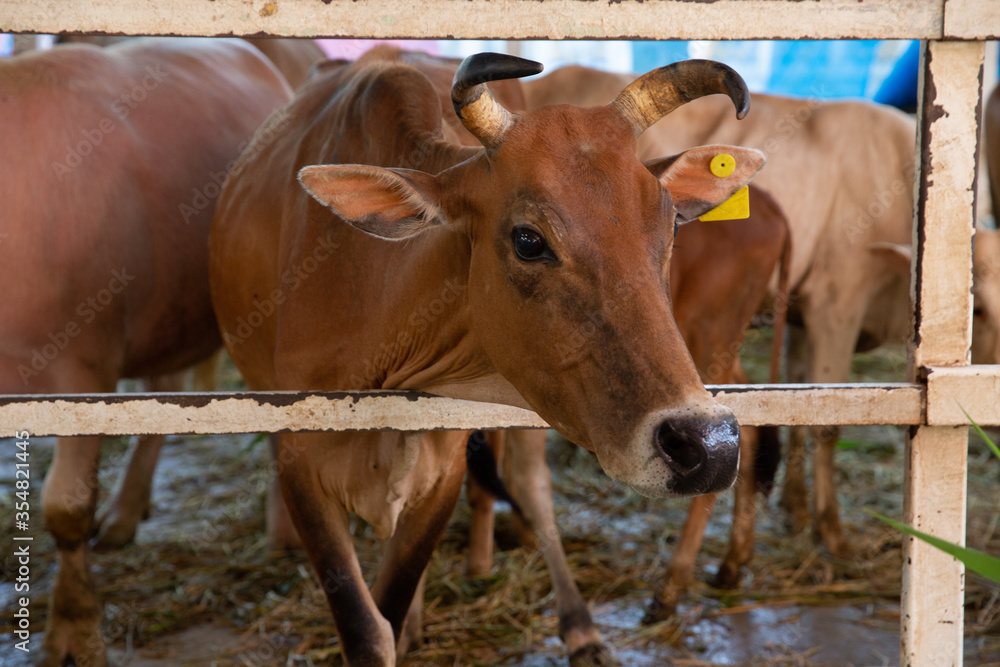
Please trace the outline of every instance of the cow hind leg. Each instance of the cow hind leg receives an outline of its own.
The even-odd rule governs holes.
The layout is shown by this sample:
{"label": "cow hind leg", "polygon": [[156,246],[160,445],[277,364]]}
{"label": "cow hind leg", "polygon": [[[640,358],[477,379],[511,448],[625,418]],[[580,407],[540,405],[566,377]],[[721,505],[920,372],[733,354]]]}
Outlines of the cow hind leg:
{"label": "cow hind leg", "polygon": [[58,552],[58,571],[50,598],[45,636],[37,664],[46,667],[54,667],[70,664],[103,667],[107,665],[104,640],[100,629],[102,609],[89,568],[89,548],[87,543],[95,526],[94,516],[99,488],[98,465],[101,438],[97,437],[59,438],[54,458],[43,487],[42,503],[46,526],[55,539]]}
{"label": "cow hind leg", "polygon": [[[136,438],[131,444],[126,456],[127,463],[111,498],[102,510],[97,520],[98,530],[92,546],[95,550],[119,549],[134,541],[138,523],[149,517],[153,479],[161,449],[165,441],[165,435],[147,435]],[[146,388],[152,392],[182,391],[184,384],[184,372],[159,376],[145,380]]]}
{"label": "cow hind leg", "polygon": [[717,498],[717,493],[698,496],[693,499],[670,565],[664,578],[666,582],[655,595],[649,604],[643,622],[649,625],[667,619],[675,614],[678,603],[693,581],[696,558],[702,543],[706,527]]}
{"label": "cow hind leg", "polygon": [[545,461],[546,430],[517,430],[507,432],[507,481],[513,496],[521,508],[525,519],[532,529],[549,571],[558,609],[560,635],[567,648],[571,667],[603,666],[616,664],[596,627],[569,568],[554,515],[550,473]]}
{"label": "cow hind leg", "polygon": [[815,443],[814,464],[815,521],[814,528],[816,539],[824,544],[831,554],[838,558],[849,558],[853,553],[853,549],[843,532],[839,517],[839,506],[836,495],[834,455],[840,432],[839,427],[813,427],[813,438]]}
{"label": "cow hind leg", "polygon": [[734,588],[739,584],[741,567],[751,560],[753,551],[756,508],[755,500],[756,496],[756,460],[758,437],[758,430],[753,427],[742,427],[741,432],[741,455],[739,477],[735,485],[734,516],[731,528],[730,547],[711,584],[720,588]]}
{"label": "cow hind leg", "polygon": [[165,441],[165,435],[152,435],[135,438],[128,451],[126,467],[112,496],[97,519],[98,529],[92,546],[97,550],[119,549],[133,542],[139,522],[149,516],[153,478],[161,449]]}
{"label": "cow hind leg", "polygon": [[[806,479],[805,463],[806,459],[806,434],[807,430],[805,426],[793,426],[788,429],[788,448],[786,458],[786,473],[779,504],[786,513],[788,526],[792,532],[797,533],[804,529],[810,524],[809,495]],[[808,372],[807,361],[809,357],[808,342],[805,332],[801,327],[788,327],[788,382],[801,383],[807,380]]]}
{"label": "cow hind leg", "polygon": [[[466,573],[470,576],[487,576],[491,572],[494,548],[494,496],[477,482],[470,473],[467,483],[467,499],[471,511],[469,531],[469,546],[466,563]],[[486,445],[493,450],[494,461],[498,464],[502,461],[504,445],[504,431],[488,431],[483,433]]]}
{"label": "cow hind leg", "polygon": [[[280,487],[278,476],[272,473],[266,499],[266,529],[269,546],[275,550],[293,550],[302,548],[302,541],[291,518]],[[279,440],[277,434],[269,434],[269,443],[272,456],[280,466],[279,453]]]}

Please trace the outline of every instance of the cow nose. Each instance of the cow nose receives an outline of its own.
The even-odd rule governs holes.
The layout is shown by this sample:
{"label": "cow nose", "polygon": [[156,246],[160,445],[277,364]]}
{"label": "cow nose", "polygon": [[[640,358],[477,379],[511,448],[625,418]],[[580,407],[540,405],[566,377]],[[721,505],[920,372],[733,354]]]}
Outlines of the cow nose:
{"label": "cow nose", "polygon": [[706,447],[690,430],[683,428],[681,424],[664,421],[656,430],[656,443],[665,456],[668,466],[675,473],[681,475],[691,474],[704,464],[707,458]]}
{"label": "cow nose", "polygon": [[671,492],[680,495],[693,495],[721,491],[732,485],[737,475],[739,463],[739,427],[731,412],[727,411],[709,416],[689,414],[674,416],[661,422],[654,432],[654,443],[673,475],[669,484]]}

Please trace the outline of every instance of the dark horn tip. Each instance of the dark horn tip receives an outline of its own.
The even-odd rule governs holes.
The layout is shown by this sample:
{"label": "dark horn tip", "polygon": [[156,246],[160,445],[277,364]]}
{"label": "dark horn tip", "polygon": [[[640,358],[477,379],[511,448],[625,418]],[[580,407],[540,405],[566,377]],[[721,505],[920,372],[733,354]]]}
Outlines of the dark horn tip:
{"label": "dark horn tip", "polygon": [[492,81],[525,77],[540,73],[543,69],[542,64],[537,62],[511,55],[487,52],[472,55],[464,59],[456,72],[453,82],[453,89],[457,87],[466,88]]}
{"label": "dark horn tip", "polygon": [[726,87],[736,108],[737,119],[742,120],[748,113],[750,106],[750,94],[745,82],[738,73],[727,66],[723,66],[725,69]]}

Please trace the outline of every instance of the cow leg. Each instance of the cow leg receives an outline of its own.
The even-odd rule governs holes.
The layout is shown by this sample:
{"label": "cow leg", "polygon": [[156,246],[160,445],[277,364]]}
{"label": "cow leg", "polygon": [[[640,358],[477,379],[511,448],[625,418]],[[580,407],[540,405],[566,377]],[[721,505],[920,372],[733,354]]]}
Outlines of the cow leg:
{"label": "cow leg", "polygon": [[397,643],[397,656],[403,656],[411,650],[421,645],[423,641],[423,607],[427,573],[426,568],[419,581],[412,600],[403,626],[403,630]]}
{"label": "cow leg", "polygon": [[[467,482],[467,499],[471,512],[469,531],[469,547],[466,564],[466,573],[470,576],[487,576],[491,571],[494,548],[494,510],[495,498],[478,484],[470,475]],[[502,464],[504,450],[504,431],[488,431],[484,433],[488,445],[493,451],[497,466]]]}
{"label": "cow leg", "polygon": [[[788,517],[789,528],[796,534],[810,524],[809,498],[805,470],[807,429],[803,426],[793,426],[789,428],[787,457],[785,457],[786,473],[779,505],[785,510]],[[806,383],[808,371],[807,363],[808,353],[808,344],[804,329],[791,325],[788,329],[788,340],[787,363],[789,383]]]}
{"label": "cow leg", "polygon": [[149,516],[153,478],[161,449],[165,441],[165,435],[138,436],[131,444],[126,456],[127,460],[126,469],[120,478],[112,497],[102,511],[97,521],[98,527],[97,535],[93,542],[95,550],[119,549],[133,542],[139,521]]}
{"label": "cow leg", "polygon": [[[834,302],[824,302],[820,308],[809,305],[802,311],[808,337],[809,375],[808,381],[822,383],[846,382],[849,377],[851,361],[859,335],[863,308],[842,299]],[[853,550],[843,534],[839,518],[839,510],[834,482],[835,470],[833,457],[839,435],[839,427],[812,427],[811,432],[815,445],[813,474],[815,506],[814,525],[816,535],[835,557],[848,558]],[[856,289],[843,288],[838,290],[823,290],[818,293],[852,295],[864,292],[859,285]],[[836,320],[836,313],[843,316]]]}
{"label": "cow leg", "polygon": [[550,574],[559,616],[560,636],[566,645],[572,667],[615,664],[599,632],[594,625],[588,609],[570,572],[554,515],[550,473],[545,461],[546,430],[513,430],[507,432],[508,450],[507,454],[508,484],[512,495],[519,504],[537,539]]}
{"label": "cow leg", "polygon": [[279,439],[278,469],[282,492],[291,517],[328,599],[346,662],[353,667],[393,667],[395,663],[395,638],[391,624],[381,614],[365,582],[353,544],[347,509],[324,488],[316,472],[322,469],[321,460],[332,455],[328,434],[282,434]]}
{"label": "cow leg", "polygon": [[37,664],[49,667],[71,664],[106,667],[105,644],[101,632],[102,609],[89,568],[89,549],[87,542],[92,534],[98,493],[98,465],[101,437],[79,437],[75,438],[60,438],[57,442],[54,459],[44,482],[42,500],[46,527],[55,539],[58,551],[58,570],[50,598],[45,637]]}
{"label": "cow leg", "polygon": [[696,558],[701,546],[706,527],[717,498],[717,493],[693,497],[688,515],[675,549],[673,558],[665,576],[665,583],[650,602],[644,621],[647,624],[665,620],[674,615],[678,603],[693,581]]}
{"label": "cow leg", "polygon": [[734,519],[731,528],[730,547],[711,584],[720,588],[734,588],[739,584],[741,567],[749,562],[753,554],[756,507],[756,496],[755,461],[758,439],[757,428],[746,426],[741,428],[741,455],[739,475],[734,488]]}
{"label": "cow leg", "polygon": [[[153,479],[160,452],[165,440],[165,435],[138,436],[131,444],[126,456],[126,466],[111,497],[97,519],[98,527],[97,535],[93,542],[93,548],[102,550],[121,548],[133,542],[139,521],[148,517],[151,504],[151,495]],[[148,391],[155,392],[182,391],[184,373],[175,373],[148,379],[144,382]]]}
{"label": "cow leg", "polygon": [[816,539],[824,544],[832,555],[839,558],[849,558],[853,553],[853,547],[843,533],[839,517],[839,504],[836,496],[834,455],[840,432],[840,427],[813,427],[812,432],[815,445],[813,474],[815,501],[815,518],[814,529]]}
{"label": "cow leg", "polygon": [[[372,596],[384,618],[390,623],[396,640],[402,637],[407,616],[412,616],[411,607],[428,562],[455,508],[465,473],[465,444],[469,432],[433,432],[425,435],[421,447],[431,447],[456,454],[448,468],[430,493],[408,507],[399,518],[395,532],[386,543],[382,560],[372,591]],[[429,440],[439,441],[432,444]]]}
{"label": "cow leg", "polygon": [[[278,476],[272,473],[269,484],[266,501],[266,529],[270,548],[277,550],[290,550],[302,548],[302,541],[297,531],[290,515],[281,490]],[[273,459],[278,461],[279,445],[279,438],[277,434],[269,434],[269,443]]]}

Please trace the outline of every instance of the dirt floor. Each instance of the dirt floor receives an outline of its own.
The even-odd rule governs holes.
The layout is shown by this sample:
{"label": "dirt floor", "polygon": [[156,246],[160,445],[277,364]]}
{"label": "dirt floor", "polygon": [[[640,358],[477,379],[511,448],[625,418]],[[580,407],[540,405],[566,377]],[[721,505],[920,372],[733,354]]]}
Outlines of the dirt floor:
{"label": "dirt floor", "polygon": [[[863,512],[867,507],[897,518],[902,514],[903,433],[894,427],[845,428],[838,460],[842,516],[857,548],[854,559],[839,562],[814,545],[808,532],[789,536],[775,495],[759,508],[757,549],[741,590],[719,591],[706,584],[726,548],[732,493],[720,498],[699,559],[698,582],[674,620],[648,627],[641,624],[645,604],[665,570],[688,503],[645,499],[605,477],[591,454],[553,440],[550,449],[558,517],[571,565],[600,629],[622,665],[897,665],[899,648],[900,536]],[[268,447],[259,437],[203,437],[168,440],[157,475],[151,517],[141,525],[136,546],[94,557],[94,569],[105,607],[104,630],[114,664],[156,667],[171,665],[314,665],[338,663],[337,643],[325,602],[304,554],[268,552],[264,531],[263,509]],[[432,563],[426,591],[425,644],[406,659],[405,665],[566,665],[547,575],[540,553],[515,545],[509,512],[500,507],[498,549],[491,577],[470,580],[463,573],[469,509],[462,501]],[[1000,554],[1000,466],[974,434],[970,439],[969,545]],[[969,574],[966,599],[966,665],[1000,665],[1000,588]],[[31,607],[34,647],[40,639],[54,570],[54,547],[36,510],[32,517],[35,545]],[[0,642],[0,667],[31,665],[31,655],[12,650],[12,616],[15,603],[13,542],[0,542]],[[0,441],[0,526],[13,526],[13,441]],[[858,360],[858,379],[899,379],[901,351],[892,349]],[[111,488],[127,443],[119,438],[106,445],[101,475],[105,490]],[[379,545],[369,529],[359,522],[355,531],[362,560],[370,572],[378,561]],[[39,480],[51,454],[53,439],[33,440],[33,475]],[[34,482],[35,508],[40,504],[41,481]],[[750,362],[751,378],[761,371]]]}

